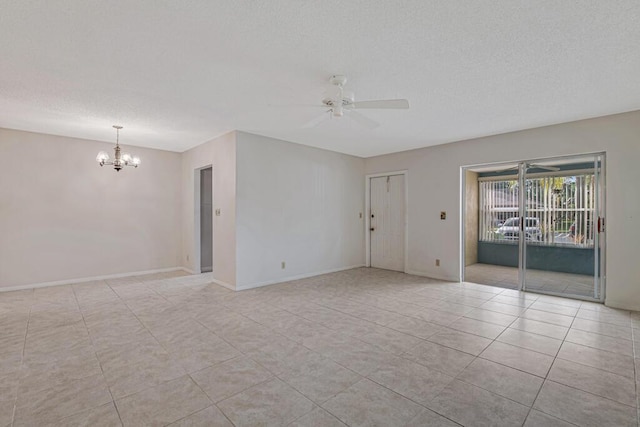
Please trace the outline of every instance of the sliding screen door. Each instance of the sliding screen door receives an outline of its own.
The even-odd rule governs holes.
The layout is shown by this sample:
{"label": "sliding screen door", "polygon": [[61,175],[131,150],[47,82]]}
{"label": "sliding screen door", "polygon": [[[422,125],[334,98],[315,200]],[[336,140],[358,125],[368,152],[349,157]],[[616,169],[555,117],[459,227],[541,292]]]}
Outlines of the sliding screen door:
{"label": "sliding screen door", "polygon": [[604,176],[603,172],[604,162],[603,156],[568,158],[521,164],[521,205],[522,209],[520,226],[521,272],[522,290],[599,300],[603,299],[603,248],[604,237],[603,222]]}

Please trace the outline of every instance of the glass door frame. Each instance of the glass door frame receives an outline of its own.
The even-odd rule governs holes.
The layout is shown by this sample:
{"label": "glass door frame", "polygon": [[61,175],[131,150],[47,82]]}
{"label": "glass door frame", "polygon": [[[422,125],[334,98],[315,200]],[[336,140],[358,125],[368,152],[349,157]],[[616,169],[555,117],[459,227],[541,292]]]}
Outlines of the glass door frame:
{"label": "glass door frame", "polygon": [[[472,165],[461,167],[461,183],[460,260],[460,278],[464,281],[465,263],[465,242],[466,196],[465,192],[466,186],[466,171],[476,168],[497,167],[517,164],[519,188],[524,189],[526,180],[528,165],[538,163],[575,160],[593,157],[594,185],[595,192],[594,197],[594,216],[592,223],[594,228],[594,259],[593,292],[592,297],[535,289],[527,289],[526,278],[526,239],[518,238],[518,290],[596,302],[604,302],[606,295],[606,236],[605,229],[606,207],[606,189],[605,182],[606,153],[602,152],[590,153],[561,156],[506,162]],[[521,234],[525,225],[526,211],[526,195],[524,190],[518,193]]]}

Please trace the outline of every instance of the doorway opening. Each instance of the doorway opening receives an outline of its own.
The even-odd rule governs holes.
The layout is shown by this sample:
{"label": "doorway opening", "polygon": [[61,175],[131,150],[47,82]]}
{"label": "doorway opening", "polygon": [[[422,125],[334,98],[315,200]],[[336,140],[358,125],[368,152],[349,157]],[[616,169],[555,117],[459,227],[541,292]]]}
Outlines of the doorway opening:
{"label": "doorway opening", "polygon": [[207,167],[199,170],[199,185],[197,190],[199,202],[199,206],[197,206],[199,217],[198,225],[199,249],[200,256],[199,267],[201,273],[212,272],[213,268],[213,182],[212,167]]}
{"label": "doorway opening", "polygon": [[466,281],[514,289],[603,302],[605,294],[605,234],[604,230],[605,168],[605,153],[593,154],[464,167],[462,171],[463,186],[462,245],[462,278]]}
{"label": "doorway opening", "polygon": [[367,266],[395,271],[406,272],[407,238],[407,171],[400,171],[366,176],[366,193],[367,217],[365,222],[366,230],[366,248]]}

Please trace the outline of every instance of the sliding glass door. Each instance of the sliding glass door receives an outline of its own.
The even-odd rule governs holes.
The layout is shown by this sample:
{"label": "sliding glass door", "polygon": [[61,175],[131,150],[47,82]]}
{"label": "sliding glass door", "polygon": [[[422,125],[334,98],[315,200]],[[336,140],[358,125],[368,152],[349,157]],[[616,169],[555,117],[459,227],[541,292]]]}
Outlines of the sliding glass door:
{"label": "sliding glass door", "polygon": [[520,182],[524,190],[521,194],[522,222],[520,228],[521,285],[523,290],[598,300],[603,300],[603,253],[601,249],[604,239],[603,220],[604,192],[603,155],[548,160],[531,163],[521,163]]}
{"label": "sliding glass door", "polygon": [[[477,282],[529,291],[600,301],[604,300],[604,205],[605,190],[604,181],[604,154],[596,154],[521,162],[516,165],[480,166],[466,176],[467,181],[472,178],[477,184],[478,198],[467,196],[465,226],[472,227],[469,213],[473,207],[468,200],[477,199],[477,257],[472,264],[466,261],[469,244],[469,235],[465,236],[465,280],[474,281],[474,275],[484,280]],[[486,277],[496,277],[495,283],[488,283]],[[465,187],[474,188],[467,183]]]}

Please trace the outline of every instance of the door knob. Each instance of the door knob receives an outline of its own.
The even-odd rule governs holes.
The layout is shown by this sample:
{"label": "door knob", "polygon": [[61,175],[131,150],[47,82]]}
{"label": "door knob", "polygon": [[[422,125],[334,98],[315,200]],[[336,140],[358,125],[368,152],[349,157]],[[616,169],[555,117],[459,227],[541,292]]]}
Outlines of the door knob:
{"label": "door knob", "polygon": [[374,231],[376,229],[372,227],[371,229],[370,227],[370,231]]}

